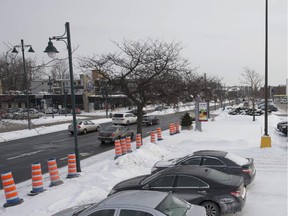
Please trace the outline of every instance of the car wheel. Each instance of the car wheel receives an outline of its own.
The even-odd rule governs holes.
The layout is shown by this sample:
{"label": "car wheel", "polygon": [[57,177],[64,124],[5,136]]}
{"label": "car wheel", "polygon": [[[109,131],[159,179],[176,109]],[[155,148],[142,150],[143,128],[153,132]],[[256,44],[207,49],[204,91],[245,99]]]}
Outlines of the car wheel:
{"label": "car wheel", "polygon": [[129,125],[129,121],[127,121],[126,123],[127,127]]}
{"label": "car wheel", "polygon": [[213,202],[207,201],[202,203],[201,202],[201,206],[205,207],[207,216],[219,216],[219,209],[218,205]]}
{"label": "car wheel", "polygon": [[105,141],[101,140],[101,144],[105,144]]}
{"label": "car wheel", "polygon": [[83,132],[83,134],[87,134],[87,129],[84,129]]}
{"label": "car wheel", "polygon": [[96,128],[96,132],[100,130],[100,127],[98,125]]}

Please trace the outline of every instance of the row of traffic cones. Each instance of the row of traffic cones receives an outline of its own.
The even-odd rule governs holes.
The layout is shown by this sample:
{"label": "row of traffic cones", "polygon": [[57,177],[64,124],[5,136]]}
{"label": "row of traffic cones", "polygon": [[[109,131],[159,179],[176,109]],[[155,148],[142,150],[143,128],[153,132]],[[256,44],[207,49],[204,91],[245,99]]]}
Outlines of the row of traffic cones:
{"label": "row of traffic cones", "polygon": [[172,135],[179,133],[180,133],[180,126],[178,122],[176,123],[170,123],[169,126],[169,134]]}
{"label": "row of traffic cones", "polygon": [[[131,139],[130,137],[126,137],[126,138],[119,139],[114,141],[115,149],[115,155],[114,159],[116,159],[121,156],[127,154],[125,153],[130,153],[132,152],[131,145]],[[155,131],[151,131],[150,134],[151,138],[150,142],[152,143],[156,143],[156,135],[157,133],[157,140],[159,141],[163,140],[162,135],[162,131],[160,127],[158,128],[157,128],[155,134]],[[140,133],[139,133],[137,134],[136,135],[136,149],[139,149],[142,145],[142,138]]]}
{"label": "row of traffic cones", "polygon": [[[1,174],[2,183],[5,195],[6,203],[2,206],[7,207],[14,206],[23,203],[24,200],[19,198],[15,183],[13,177],[12,172],[9,171]],[[32,190],[27,195],[32,196],[36,195],[45,191],[43,184],[43,179],[42,174],[41,163],[34,163],[31,165],[32,181]],[[49,174],[50,178],[50,182],[49,187],[56,186],[63,184],[63,180],[60,180],[60,176],[55,158],[52,158],[47,161]],[[76,167],[76,157],[75,153],[68,153],[68,173],[67,178],[72,178],[80,176],[78,175]]]}

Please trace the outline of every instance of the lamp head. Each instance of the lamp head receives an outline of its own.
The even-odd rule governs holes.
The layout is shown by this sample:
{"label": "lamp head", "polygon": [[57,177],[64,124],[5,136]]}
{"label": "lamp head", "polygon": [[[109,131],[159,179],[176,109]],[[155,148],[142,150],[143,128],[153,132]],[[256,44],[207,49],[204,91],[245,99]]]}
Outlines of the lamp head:
{"label": "lamp head", "polygon": [[31,45],[28,51],[28,52],[35,53],[35,52],[32,47]]}
{"label": "lamp head", "polygon": [[18,52],[16,48],[15,46],[11,52],[17,54]]}
{"label": "lamp head", "polygon": [[50,58],[55,58],[56,54],[60,52],[54,47],[54,46],[50,39],[49,40],[48,45],[45,50],[44,52],[47,53]]}

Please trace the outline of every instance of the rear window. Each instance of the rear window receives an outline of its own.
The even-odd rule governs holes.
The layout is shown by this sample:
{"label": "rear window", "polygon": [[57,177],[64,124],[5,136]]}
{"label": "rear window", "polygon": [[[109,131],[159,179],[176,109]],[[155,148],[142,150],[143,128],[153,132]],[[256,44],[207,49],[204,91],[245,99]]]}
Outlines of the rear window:
{"label": "rear window", "polygon": [[221,172],[216,170],[210,169],[210,173],[209,171],[207,175],[208,178],[213,180],[217,182],[223,184],[221,183],[226,183],[230,182],[231,178],[231,175]]}
{"label": "rear window", "polygon": [[242,166],[248,163],[250,161],[246,158],[245,158],[235,155],[231,153],[227,153],[225,157],[228,159],[229,159],[239,165]]}
{"label": "rear window", "polygon": [[123,117],[123,114],[114,114],[113,117]]}

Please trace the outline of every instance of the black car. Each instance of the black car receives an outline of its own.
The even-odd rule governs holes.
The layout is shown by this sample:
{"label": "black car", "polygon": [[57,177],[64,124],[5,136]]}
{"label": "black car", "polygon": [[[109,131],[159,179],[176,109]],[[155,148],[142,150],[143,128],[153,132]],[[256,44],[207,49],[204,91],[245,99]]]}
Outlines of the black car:
{"label": "black car", "polygon": [[286,135],[287,137],[287,133],[288,121],[281,121],[283,122],[279,122],[277,125],[276,129],[280,132]]}
{"label": "black car", "polygon": [[178,167],[174,167],[168,168],[154,174],[135,177],[121,182],[114,186],[110,192],[109,195],[125,190],[153,190],[165,192],[171,192],[175,195],[193,204],[204,206],[206,209],[207,216],[216,216],[227,213],[233,213],[241,211],[246,201],[246,189],[244,186],[244,181],[243,177],[227,174],[210,168],[190,166],[182,166]]}
{"label": "black car", "polygon": [[160,121],[158,117],[151,115],[150,116],[146,115],[144,117],[143,115],[142,124],[145,125],[150,125],[159,124]]}
{"label": "black car", "polygon": [[202,166],[212,168],[230,174],[242,176],[244,177],[244,182],[245,186],[251,183],[254,179],[256,174],[256,170],[254,166],[254,158],[244,158],[225,151],[213,150],[200,150],[202,151],[197,151],[192,154],[187,155],[183,157],[167,160],[158,161],[153,167],[151,172],[154,173],[168,167],[181,166],[185,165]]}

